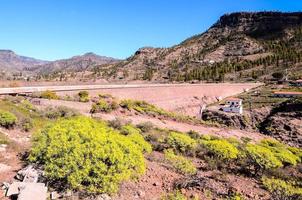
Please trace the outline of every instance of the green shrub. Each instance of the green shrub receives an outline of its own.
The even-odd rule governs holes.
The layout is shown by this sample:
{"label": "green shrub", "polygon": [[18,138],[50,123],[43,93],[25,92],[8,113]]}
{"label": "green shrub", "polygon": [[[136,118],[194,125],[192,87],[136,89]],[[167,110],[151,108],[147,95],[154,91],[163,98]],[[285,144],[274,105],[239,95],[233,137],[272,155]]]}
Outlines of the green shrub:
{"label": "green shrub", "polygon": [[284,164],[292,165],[296,165],[299,161],[300,163],[300,157],[296,155],[289,150],[287,146],[281,143],[276,140],[272,139],[265,139],[260,142],[260,145],[267,148],[271,150],[278,159]]}
{"label": "green shrub", "polygon": [[79,101],[82,102],[88,102],[89,100],[89,93],[86,91],[81,91],[78,93],[79,99]]}
{"label": "green shrub", "polygon": [[59,99],[59,98],[55,92],[48,90],[45,91],[40,94],[40,98],[51,99]]}
{"label": "green shrub", "polygon": [[129,110],[131,110],[132,109],[134,105],[134,101],[133,101],[129,99],[125,99],[121,101],[119,105],[123,108],[125,108]]}
{"label": "green shrub", "polygon": [[271,178],[263,177],[262,179],[262,183],[265,188],[271,193],[273,199],[287,200],[292,199],[292,200],[297,199],[301,199],[302,197],[302,188],[297,186],[296,185],[296,184],[292,182],[288,182],[280,179]]}
{"label": "green shrub", "polygon": [[36,109],[32,103],[26,99],[21,102],[22,107],[23,107],[28,110],[35,111],[36,111]]}
{"label": "green shrub", "polygon": [[129,138],[130,138],[132,142],[136,144],[141,150],[142,151],[147,153],[151,153],[152,152],[152,148],[150,144],[144,140],[144,138],[141,134],[140,130],[133,126],[128,124],[129,125],[126,125],[122,126],[121,131],[121,133],[125,135]]}
{"label": "green shrub", "polygon": [[140,129],[137,128],[129,124],[122,126],[120,130],[122,134],[126,135],[135,134],[139,134],[141,133]]}
{"label": "green shrub", "polygon": [[260,145],[254,144],[247,144],[246,148],[248,160],[250,164],[251,164],[255,167],[255,171],[256,173],[260,170],[272,169],[275,168],[282,167],[282,163],[274,154],[271,150],[267,148]]}
{"label": "green shrub", "polygon": [[176,155],[174,154],[173,150],[169,149],[168,149],[164,151],[165,158],[168,163],[170,164],[179,172],[186,175],[192,175],[196,174],[197,170],[193,163],[189,160],[182,156]]}
{"label": "green shrub", "polygon": [[62,98],[62,100],[68,101],[72,101],[76,98],[71,97],[71,96],[66,94],[66,96],[65,94]]}
{"label": "green shrub", "polygon": [[6,128],[10,128],[14,126],[15,125],[17,121],[17,117],[13,114],[9,112],[1,111],[0,112],[0,126],[2,126]]}
{"label": "green shrub", "polygon": [[197,143],[195,140],[188,136],[183,133],[174,132],[170,132],[165,142],[169,145],[170,148],[174,148],[173,149],[182,153],[188,153],[193,150],[197,147]]}
{"label": "green shrub", "polygon": [[151,153],[152,151],[152,147],[149,143],[144,140],[144,138],[141,134],[137,133],[132,133],[127,136],[133,143],[137,145],[140,150],[146,153]]}
{"label": "green shrub", "polygon": [[154,125],[150,122],[144,122],[137,125],[137,126],[141,131],[145,133],[151,131],[154,127]]}
{"label": "green shrub", "polygon": [[177,190],[177,191],[172,192],[165,195],[160,199],[162,200],[187,200],[187,199],[181,192]]}
{"label": "green shrub", "polygon": [[0,146],[2,144],[6,144],[6,145],[10,143],[10,142],[7,136],[0,132]]}
{"label": "green shrub", "polygon": [[204,141],[208,141],[216,139],[221,139],[219,137],[210,135],[201,135],[200,139],[201,137],[201,141],[206,140]]}
{"label": "green shrub", "polygon": [[201,135],[197,132],[193,130],[191,130],[186,133],[192,138],[196,140],[201,138]]}
{"label": "green shrub", "polygon": [[236,147],[240,146],[242,142],[237,139],[233,137],[229,137],[224,140],[226,140],[230,143]]}
{"label": "green shrub", "polygon": [[222,139],[216,139],[212,140],[201,140],[201,144],[205,147],[210,155],[212,155],[217,158],[224,160],[230,160],[235,159],[237,158],[239,154],[239,150],[232,144],[226,140]]}
{"label": "green shrub", "polygon": [[113,128],[116,129],[121,129],[124,124],[126,124],[122,118],[116,117],[115,119],[108,121],[108,125]]}
{"label": "green shrub", "polygon": [[288,147],[286,148],[299,158],[298,162],[302,162],[302,149],[301,149],[294,147]]}
{"label": "green shrub", "polygon": [[57,119],[62,117],[67,118],[73,117],[78,115],[77,111],[74,110],[70,108],[63,106],[59,106],[57,107],[48,107],[44,110],[43,115],[48,118],[51,119]]}
{"label": "green shrub", "polygon": [[110,94],[100,94],[98,95],[100,99],[104,99],[108,98],[109,99],[113,99],[114,97]]}
{"label": "green shrub", "polygon": [[106,100],[102,99],[100,99],[97,103],[93,104],[90,112],[92,113],[103,112],[109,113],[113,110],[117,109],[118,107],[116,102],[114,100],[112,103],[108,103]]}
{"label": "green shrub", "polygon": [[236,194],[232,194],[228,199],[229,200],[245,200],[245,198],[243,197],[241,197],[243,196],[238,193],[234,193]]}
{"label": "green shrub", "polygon": [[27,132],[31,130],[33,128],[34,124],[33,125],[33,120],[29,118],[25,118],[21,120],[20,119],[20,123],[22,130]]}
{"label": "green shrub", "polygon": [[112,193],[117,192],[120,182],[145,173],[145,164],[143,154],[140,148],[127,137],[108,127],[105,123],[96,121],[85,117],[78,117],[73,119],[62,119],[48,126],[33,137],[33,143],[29,158],[31,162],[39,163],[44,165],[45,175],[50,179],[56,181],[73,189],[86,191],[90,193]]}

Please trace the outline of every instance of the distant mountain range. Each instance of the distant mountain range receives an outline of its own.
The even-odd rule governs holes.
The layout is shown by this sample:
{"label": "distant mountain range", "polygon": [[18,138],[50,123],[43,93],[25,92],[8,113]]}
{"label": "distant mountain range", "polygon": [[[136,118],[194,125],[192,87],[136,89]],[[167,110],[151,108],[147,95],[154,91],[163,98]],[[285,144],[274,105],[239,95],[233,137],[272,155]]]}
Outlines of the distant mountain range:
{"label": "distant mountain range", "polygon": [[48,62],[49,61],[44,61],[28,57],[18,55],[14,52],[10,50],[0,50],[0,70],[10,72],[14,72],[21,71],[25,68],[29,68],[34,67],[40,65],[47,64]]}
{"label": "distant mountain range", "polygon": [[0,50],[0,70],[9,74],[15,73],[22,72],[26,74],[48,74],[61,71],[66,72],[75,72],[87,70],[91,67],[98,65],[114,63],[120,60],[110,57],[100,56],[90,52],[83,55],[77,56],[72,57],[72,58],[53,61],[45,61],[23,56],[18,55],[14,52],[10,50]]}
{"label": "distant mountain range", "polygon": [[92,53],[88,53],[81,56],[76,56],[69,59],[60,60],[51,62],[38,60],[16,55],[13,51],[5,50],[0,51],[0,69],[8,72],[22,70],[33,75],[55,78],[61,73],[66,73],[64,77],[72,77],[70,73],[88,71],[86,79],[106,79],[110,81],[122,80],[126,81],[137,80],[145,80],[158,82],[185,81],[191,81],[195,80],[204,81],[233,81],[264,80],[272,78],[275,72],[294,79],[302,78],[302,12],[285,13],[279,12],[239,12],[224,15],[212,26],[205,32],[189,38],[177,45],[167,48],[159,48],[145,47],[138,50],[126,60],[120,60],[96,55]]}
{"label": "distant mountain range", "polygon": [[121,60],[119,60],[114,58],[104,56],[100,56],[90,52],[83,55],[73,57],[68,59],[64,59],[46,63],[41,65],[38,65],[33,68],[29,68],[28,70],[42,75],[45,74],[49,74],[60,71],[67,72],[79,72],[89,70],[91,70],[94,66],[108,64],[112,64],[117,62]]}

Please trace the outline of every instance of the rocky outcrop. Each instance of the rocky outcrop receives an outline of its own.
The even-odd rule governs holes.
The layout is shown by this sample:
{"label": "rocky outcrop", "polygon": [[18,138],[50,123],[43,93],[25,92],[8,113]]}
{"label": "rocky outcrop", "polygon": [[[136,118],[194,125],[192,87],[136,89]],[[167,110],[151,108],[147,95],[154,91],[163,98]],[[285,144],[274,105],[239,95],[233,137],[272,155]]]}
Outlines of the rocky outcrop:
{"label": "rocky outcrop", "polygon": [[266,107],[255,109],[251,113],[247,112],[243,115],[239,115],[235,114],[227,113],[210,109],[203,112],[202,119],[206,121],[216,123],[230,127],[235,127],[241,129],[258,129],[262,133],[270,136],[289,145],[302,148],[302,100],[296,99],[291,99],[274,107]]}
{"label": "rocky outcrop", "polygon": [[205,110],[202,114],[202,119],[205,121],[216,123],[221,124],[219,125],[224,125],[228,127],[234,127],[242,129],[251,129],[252,127],[250,120],[247,115],[240,115],[222,112],[223,111]]}
{"label": "rocky outcrop", "polygon": [[296,112],[292,112],[294,113],[278,113],[266,119],[262,124],[262,132],[275,138],[288,144],[292,146],[300,147],[301,149],[302,145],[302,113]]}
{"label": "rocky outcrop", "polygon": [[259,128],[262,133],[269,135],[273,137],[290,145],[302,148],[302,100],[290,100],[283,103],[273,109],[263,122],[259,124]]}
{"label": "rocky outcrop", "polygon": [[275,12],[239,12],[223,15],[220,19],[212,28],[230,29],[238,34],[239,33],[243,33],[248,35],[252,37],[266,37],[272,33],[276,34],[277,33],[281,33],[287,28],[297,26],[302,24],[302,13],[300,12],[289,13]]}

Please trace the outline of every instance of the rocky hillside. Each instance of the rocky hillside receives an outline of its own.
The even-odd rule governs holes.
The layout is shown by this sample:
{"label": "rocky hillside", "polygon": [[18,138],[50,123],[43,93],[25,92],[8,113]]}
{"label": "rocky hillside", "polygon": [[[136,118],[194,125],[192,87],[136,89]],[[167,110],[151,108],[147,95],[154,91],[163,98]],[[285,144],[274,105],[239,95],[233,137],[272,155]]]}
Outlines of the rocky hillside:
{"label": "rocky hillside", "polygon": [[260,123],[259,128],[263,133],[271,136],[279,140],[287,143],[291,145],[296,146],[302,148],[302,123],[301,125],[302,117],[302,99],[293,99],[285,102],[273,108],[269,115]]}
{"label": "rocky hillside", "polygon": [[126,60],[106,68],[100,67],[98,73],[110,79],[122,79],[131,80],[135,79],[181,81],[201,80],[214,81],[233,80],[262,79],[270,77],[272,72],[280,71],[282,72],[290,66],[295,68],[295,73],[290,75],[294,78],[301,75],[302,69],[300,65],[301,59],[302,13],[259,12],[253,13],[247,13],[237,13],[227,14],[223,16],[211,27],[206,32],[192,37],[175,46],[168,48],[156,48],[148,47],[139,49],[135,54]]}
{"label": "rocky hillside", "polygon": [[38,60],[33,58],[22,56],[17,55],[16,53],[10,50],[0,50],[0,69],[2,72],[3,73],[10,73],[20,71],[22,71],[23,68],[30,68],[38,65],[45,64],[48,62],[46,61]]}

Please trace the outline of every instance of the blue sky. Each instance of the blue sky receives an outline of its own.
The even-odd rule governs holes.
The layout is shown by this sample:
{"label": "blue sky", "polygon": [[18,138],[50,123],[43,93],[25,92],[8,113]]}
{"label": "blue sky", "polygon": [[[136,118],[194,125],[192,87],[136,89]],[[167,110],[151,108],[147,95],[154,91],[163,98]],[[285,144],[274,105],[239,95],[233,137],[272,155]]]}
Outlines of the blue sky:
{"label": "blue sky", "polygon": [[89,52],[94,52],[98,54],[120,58],[125,58],[131,55],[139,48],[144,46],[167,47],[178,43],[190,36],[203,32],[220,18],[221,14],[237,11],[262,11],[266,10],[291,11],[302,11],[302,0],[0,0],[0,49],[10,49],[21,55],[29,56],[41,59],[50,60],[65,58]]}

